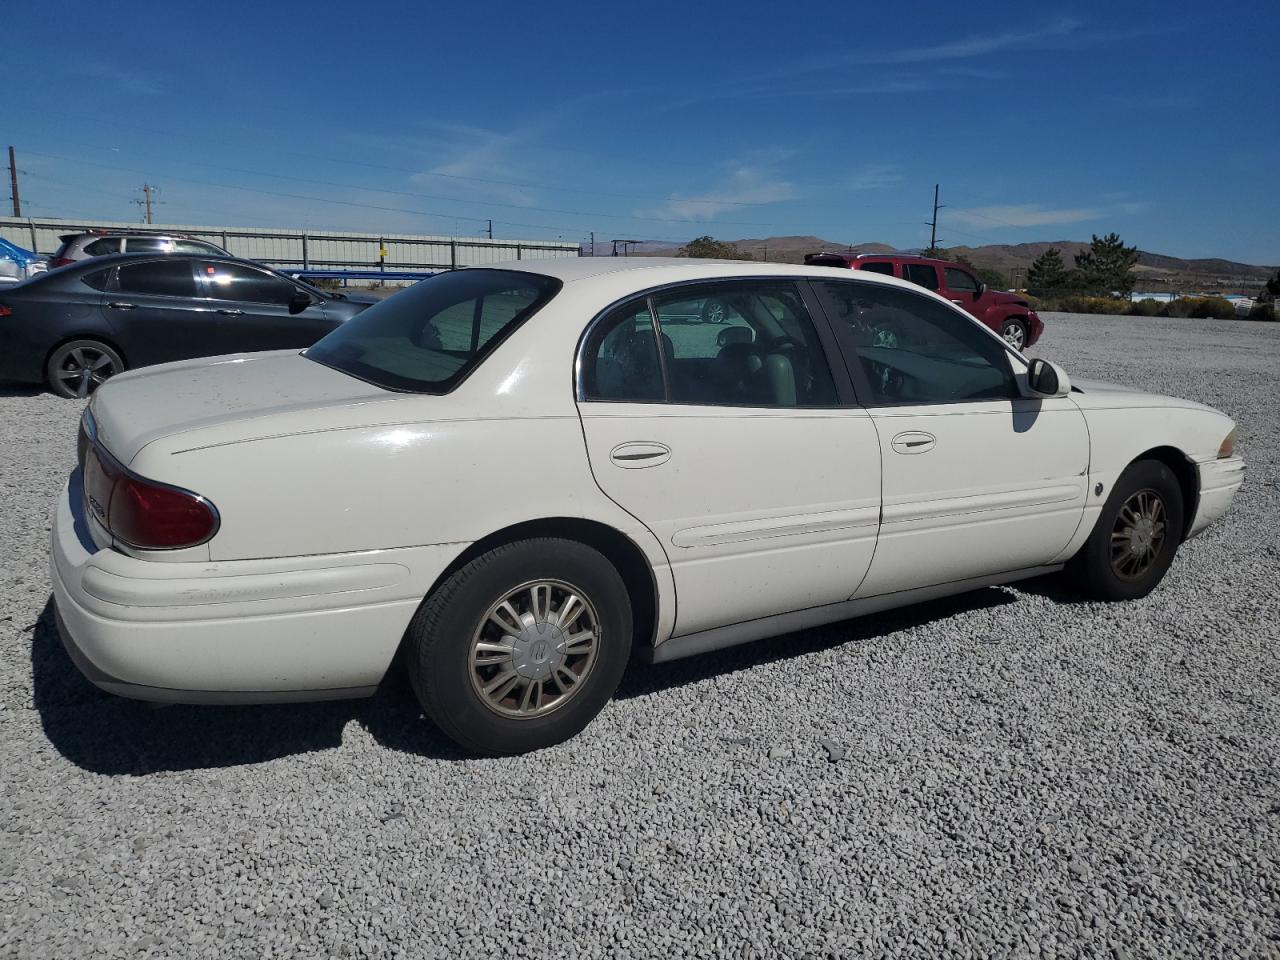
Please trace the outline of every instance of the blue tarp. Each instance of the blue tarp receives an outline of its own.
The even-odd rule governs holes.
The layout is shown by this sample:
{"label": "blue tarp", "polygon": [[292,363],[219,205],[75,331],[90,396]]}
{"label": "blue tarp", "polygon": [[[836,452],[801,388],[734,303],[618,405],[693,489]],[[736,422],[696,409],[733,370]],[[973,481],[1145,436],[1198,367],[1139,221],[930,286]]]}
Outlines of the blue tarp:
{"label": "blue tarp", "polygon": [[14,261],[23,267],[27,267],[38,260],[38,256],[34,253],[18,246],[0,237],[0,259],[6,259]]}

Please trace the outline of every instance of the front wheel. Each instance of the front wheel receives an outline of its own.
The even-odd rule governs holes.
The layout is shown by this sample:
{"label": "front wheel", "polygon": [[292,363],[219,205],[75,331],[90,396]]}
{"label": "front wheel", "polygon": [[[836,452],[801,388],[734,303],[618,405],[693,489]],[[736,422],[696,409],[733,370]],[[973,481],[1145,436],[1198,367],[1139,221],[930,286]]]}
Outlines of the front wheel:
{"label": "front wheel", "polygon": [[1183,496],[1177,479],[1165,464],[1151,459],[1131,464],[1120,476],[1076,562],[1087,592],[1097,599],[1109,601],[1136,599],[1147,595],[1159,584],[1172,563],[1183,532]]}
{"label": "front wheel", "polygon": [[547,538],[511,543],[477,557],[450,576],[421,606],[409,628],[407,663],[411,684],[425,712],[446,735],[470,751],[488,755],[517,754],[556,744],[576,735],[601,711],[616,689],[630,656],[632,617],[629,593],[618,571],[600,552],[575,541]]}
{"label": "front wheel", "polygon": [[1021,351],[1027,345],[1028,333],[1026,324],[1022,319],[1012,318],[1005,321],[1001,330],[1001,337],[1015,349]]}
{"label": "front wheel", "polygon": [[125,369],[124,361],[114,349],[103,343],[95,340],[82,339],[67,342],[58,346],[49,357],[45,372],[47,384],[55,394],[68,398],[86,398],[111,376]]}

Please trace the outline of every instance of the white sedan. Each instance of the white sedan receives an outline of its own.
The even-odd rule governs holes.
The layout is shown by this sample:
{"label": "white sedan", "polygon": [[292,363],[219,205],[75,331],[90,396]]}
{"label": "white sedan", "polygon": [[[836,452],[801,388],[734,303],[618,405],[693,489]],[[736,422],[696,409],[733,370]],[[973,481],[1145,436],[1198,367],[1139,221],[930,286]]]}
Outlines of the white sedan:
{"label": "white sedan", "polygon": [[1085,593],[1107,601],[1143,597],[1163,578],[1179,545],[1225,512],[1244,475],[1229,417],[1201,404],[1093,383],[1072,384],[1057,365],[1024,357],[947,300],[891,277],[823,268],[681,260],[599,258],[523,262],[441,274],[374,306],[309,349],[206,359],[128,371],[99,389],[83,417],[78,462],[55,513],[51,563],[58,623],[75,664],[102,689],[147,700],[238,703],[370,695],[400,651],[425,712],[451,737],[473,751],[501,755],[543,747],[576,735],[610,699],[632,654],[655,662],[1070,567]]}

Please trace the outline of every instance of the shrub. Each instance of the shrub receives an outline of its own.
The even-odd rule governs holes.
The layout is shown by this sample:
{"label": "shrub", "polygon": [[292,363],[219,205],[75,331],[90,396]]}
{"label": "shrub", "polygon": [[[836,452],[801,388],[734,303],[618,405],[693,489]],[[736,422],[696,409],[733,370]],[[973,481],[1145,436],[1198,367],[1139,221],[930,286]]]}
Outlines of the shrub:
{"label": "shrub", "polygon": [[1128,301],[1116,298],[1092,296],[1070,296],[1062,299],[1060,309],[1066,312],[1093,314],[1125,314],[1130,305]]}
{"label": "shrub", "polygon": [[1191,317],[1199,319],[1233,319],[1235,315],[1235,308],[1231,302],[1219,297],[1206,297],[1198,300],[1192,307]]}
{"label": "shrub", "polygon": [[1154,298],[1145,298],[1130,304],[1128,313],[1135,316],[1151,317],[1155,317],[1160,315],[1162,303]]}
{"label": "shrub", "polygon": [[1184,298],[1179,298],[1165,303],[1161,309],[1160,316],[1170,318],[1186,318],[1190,316],[1193,303],[1192,299]]}
{"label": "shrub", "polygon": [[1250,311],[1248,315],[1248,319],[1253,321],[1274,322],[1278,319],[1276,311],[1272,303],[1257,303]]}

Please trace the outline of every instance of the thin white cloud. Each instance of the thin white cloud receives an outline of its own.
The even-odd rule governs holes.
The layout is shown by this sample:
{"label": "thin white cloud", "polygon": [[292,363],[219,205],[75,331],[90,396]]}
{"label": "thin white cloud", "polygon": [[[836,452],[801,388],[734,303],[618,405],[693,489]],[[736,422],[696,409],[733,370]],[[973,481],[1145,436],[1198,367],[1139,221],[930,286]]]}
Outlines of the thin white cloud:
{"label": "thin white cloud", "polygon": [[710,220],[719,214],[744,204],[764,204],[784,201],[796,197],[795,189],[790,182],[774,178],[761,168],[750,166],[739,166],[716,188],[703,192],[696,198],[673,196],[656,208],[635,211],[636,217],[705,220]]}
{"label": "thin white cloud", "polygon": [[950,209],[942,215],[947,221],[989,229],[997,226],[1014,227],[1026,227],[1075,223],[1101,219],[1107,215],[1107,211],[1096,208],[1070,208],[1048,209],[1036,204],[1022,204]]}

